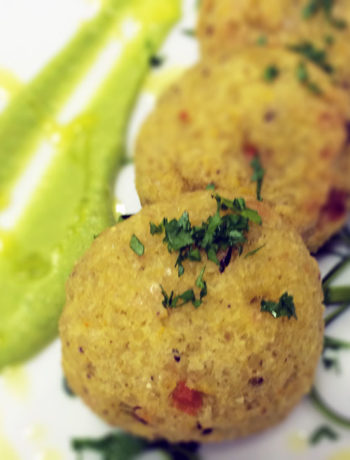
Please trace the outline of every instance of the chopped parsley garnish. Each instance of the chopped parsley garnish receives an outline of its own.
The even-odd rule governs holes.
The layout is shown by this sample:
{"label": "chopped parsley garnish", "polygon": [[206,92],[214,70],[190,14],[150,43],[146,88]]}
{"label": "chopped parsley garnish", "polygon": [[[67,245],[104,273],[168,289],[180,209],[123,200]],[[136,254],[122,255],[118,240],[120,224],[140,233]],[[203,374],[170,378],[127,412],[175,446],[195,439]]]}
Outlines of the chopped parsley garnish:
{"label": "chopped parsley garnish", "polygon": [[152,55],[149,59],[149,63],[151,67],[159,67],[164,63],[165,59],[163,56]]}
{"label": "chopped parsley garnish", "polygon": [[211,183],[206,186],[206,190],[215,190],[215,184],[213,183]]}
{"label": "chopped parsley garnish", "polygon": [[138,256],[142,256],[144,253],[144,246],[141,241],[137,238],[135,234],[133,234],[131,238],[129,246]]}
{"label": "chopped parsley garnish", "polygon": [[333,441],[336,441],[339,437],[337,433],[330,427],[326,425],[322,425],[314,431],[311,435],[309,439],[309,444],[314,445],[318,444],[321,440],[326,439]]}
{"label": "chopped parsley garnish", "polygon": [[274,318],[278,318],[283,316],[287,316],[289,320],[292,316],[297,319],[293,297],[289,295],[286,291],[280,298],[278,302],[262,300],[261,303],[261,312],[269,312]]}
{"label": "chopped parsley garnish", "polygon": [[280,72],[278,68],[276,66],[272,65],[266,68],[263,75],[264,80],[268,82],[273,82],[278,77]]}
{"label": "chopped parsley garnish", "polygon": [[[187,303],[192,302],[193,306],[197,308],[202,304],[202,300],[207,294],[207,286],[206,282],[203,278],[205,268],[204,266],[196,280],[196,285],[200,290],[199,298],[196,298],[194,291],[190,289],[186,291],[181,294],[175,296],[173,291],[171,291],[170,295],[167,294],[162,285],[160,285],[163,297],[162,305],[166,308],[175,308],[183,306]],[[181,302],[179,305],[179,300]]]}
{"label": "chopped parsley garnish", "polygon": [[[185,211],[179,219],[173,219],[170,221],[166,218],[158,225],[150,222],[150,231],[152,235],[162,233],[166,233],[163,241],[167,246],[169,252],[179,252],[175,265],[178,269],[178,275],[181,276],[184,272],[183,262],[188,259],[194,261],[201,261],[200,249],[206,253],[207,258],[219,266],[222,273],[222,265],[218,258],[218,253],[227,252],[230,248],[235,249],[241,254],[246,240],[246,234],[249,230],[249,222],[261,225],[261,218],[255,210],[246,207],[245,201],[242,197],[231,200],[224,198],[216,194],[213,198],[217,200],[217,210],[215,214],[211,216],[200,226],[192,226],[189,217],[188,212]],[[221,216],[220,210],[230,210],[231,212]],[[224,268],[229,264],[225,264]]]}
{"label": "chopped parsley garnish", "polygon": [[310,77],[305,62],[300,62],[297,67],[296,72],[297,79],[308,89],[312,92],[318,95],[322,94],[322,92],[318,85],[310,80]]}
{"label": "chopped parsley garnish", "polygon": [[266,35],[262,35],[258,37],[257,42],[256,40],[257,45],[261,46],[265,46],[267,43],[268,42],[267,37]]}
{"label": "chopped parsley garnish", "polygon": [[258,252],[267,245],[265,244],[262,245],[251,251],[246,254],[245,254],[244,258],[247,258],[254,255]]}
{"label": "chopped parsley garnish", "polygon": [[341,19],[334,18],[333,14],[334,0],[309,0],[308,4],[303,8],[302,13],[302,17],[307,20],[315,16],[318,12],[323,12],[328,22],[334,27],[339,29],[343,29],[347,27],[347,22]]}
{"label": "chopped parsley garnish", "polygon": [[325,50],[319,49],[314,46],[314,44],[308,41],[306,41],[299,44],[293,45],[288,46],[288,49],[302,55],[319,67],[327,73],[331,74],[334,70],[333,66],[327,61],[327,54]]}
{"label": "chopped parsley garnish", "polygon": [[257,199],[262,202],[261,191],[262,185],[265,172],[265,171],[262,166],[259,155],[256,155],[251,162],[250,165],[254,171],[250,181],[257,182]]}
{"label": "chopped parsley garnish", "polygon": [[150,441],[142,438],[136,437],[126,433],[117,432],[98,439],[87,438],[83,439],[74,439],[72,442],[72,448],[77,452],[81,453],[85,451],[93,451],[99,454],[101,460],[115,460],[119,459],[126,460],[133,460],[143,454],[151,452],[161,452],[166,455],[166,458],[170,460],[199,460],[198,450],[199,446],[196,442],[171,444],[164,440]]}

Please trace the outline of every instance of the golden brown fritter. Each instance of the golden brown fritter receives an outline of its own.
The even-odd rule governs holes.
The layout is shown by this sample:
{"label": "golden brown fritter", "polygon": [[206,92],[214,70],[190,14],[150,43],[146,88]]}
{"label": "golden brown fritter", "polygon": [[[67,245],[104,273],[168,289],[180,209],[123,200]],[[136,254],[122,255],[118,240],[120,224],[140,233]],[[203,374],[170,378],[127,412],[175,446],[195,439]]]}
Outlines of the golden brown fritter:
{"label": "golden brown fritter", "polygon": [[[284,418],[311,386],[322,346],[323,326],[322,291],[317,263],[309,254],[300,237],[268,206],[251,198],[247,198],[247,205],[259,211],[263,225],[251,224],[241,257],[234,249],[230,262],[223,273],[202,253],[202,262],[184,261],[185,272],[180,278],[174,265],[178,253],[170,253],[163,241],[163,235],[150,235],[150,222],[157,224],[165,217],[178,219],[184,211],[188,211],[192,225],[199,225],[216,212],[216,202],[207,191],[182,195],[174,202],[144,207],[140,213],[106,231],[96,239],[89,250],[76,266],[67,284],[67,301],[60,323],[64,371],[70,386],[94,411],[111,424],[148,438],[166,438],[172,441],[214,441],[244,436],[271,426]],[[207,284],[207,293],[198,309],[190,303],[174,309],[163,308],[160,284],[169,295],[172,289],[177,295],[191,288],[198,294],[195,282],[204,264],[206,268],[203,278]],[[274,317],[268,312],[261,312],[261,300],[277,301],[286,292],[293,297],[297,318]],[[144,245],[144,255],[138,256],[128,246],[134,233]],[[250,256],[246,254],[260,247],[259,251]]]}
{"label": "golden brown fritter", "polygon": [[[259,48],[247,48],[234,56],[204,61],[188,72],[161,97],[156,108],[143,127],[137,143],[135,160],[136,172],[136,186],[143,204],[175,199],[184,192],[205,188],[207,184],[212,183],[229,190],[244,186],[253,191],[256,186],[251,180],[252,174],[251,161],[257,153],[265,170],[262,192],[263,199],[274,205],[279,213],[305,237],[307,243],[318,221],[320,212],[326,202],[334,181],[334,165],[343,149],[346,133],[345,125],[347,101],[342,91],[334,87],[326,74],[307,62],[308,82],[303,82],[298,78],[301,62],[298,56],[283,49],[266,49],[263,54]],[[312,240],[309,245],[310,249],[316,249]]]}

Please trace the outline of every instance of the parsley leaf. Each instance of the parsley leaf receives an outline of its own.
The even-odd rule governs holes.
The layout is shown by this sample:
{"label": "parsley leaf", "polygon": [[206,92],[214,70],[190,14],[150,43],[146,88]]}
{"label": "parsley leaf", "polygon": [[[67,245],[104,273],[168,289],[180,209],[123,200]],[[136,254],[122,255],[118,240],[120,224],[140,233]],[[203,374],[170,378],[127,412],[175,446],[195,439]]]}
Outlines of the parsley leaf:
{"label": "parsley leaf", "polygon": [[262,300],[261,303],[261,312],[268,312],[275,318],[280,318],[278,317],[287,316],[289,320],[292,316],[297,319],[293,297],[289,295],[286,291],[280,298],[278,302]]}
{"label": "parsley leaf", "polygon": [[272,65],[266,68],[263,75],[264,80],[268,82],[273,82],[278,77],[280,72],[278,68],[276,66]]}
{"label": "parsley leaf", "polygon": [[322,91],[317,84],[311,81],[310,78],[305,62],[300,62],[297,67],[296,72],[297,79],[308,89],[312,92],[318,95],[322,94]]}
{"label": "parsley leaf", "polygon": [[334,18],[333,14],[334,0],[309,0],[309,3],[303,8],[302,13],[302,17],[307,20],[313,17],[318,13],[323,11],[324,14],[329,23],[334,27],[339,29],[343,29],[347,27],[347,23],[345,20]]}
{"label": "parsley leaf", "polygon": [[267,245],[265,244],[262,245],[251,251],[245,254],[244,258],[247,258],[253,255],[254,255],[258,252]]}
{"label": "parsley leaf", "polygon": [[196,281],[196,286],[201,289],[200,292],[200,303],[202,302],[202,298],[206,296],[207,294],[207,285],[205,280],[203,280],[203,277],[205,270],[206,267],[204,266],[201,271]]}
{"label": "parsley leaf", "polygon": [[137,238],[135,234],[133,234],[131,238],[129,246],[137,255],[142,256],[144,253],[144,246],[141,241]]}
{"label": "parsley leaf", "polygon": [[334,70],[333,66],[327,61],[327,54],[325,50],[319,49],[314,46],[314,44],[308,41],[301,42],[303,43],[288,46],[288,49],[302,55],[319,67],[327,73],[331,74]]}
{"label": "parsley leaf", "polygon": [[210,183],[206,186],[206,190],[215,190],[215,185],[214,183]]}
{"label": "parsley leaf", "polygon": [[[169,222],[165,217],[159,226],[150,222],[150,232],[152,235],[166,233],[163,241],[167,246],[169,252],[177,251],[178,255],[174,266],[178,268],[178,277],[182,276],[184,272],[183,261],[188,260],[200,262],[202,258],[200,251],[203,250],[206,254],[208,259],[219,266],[221,273],[229,263],[230,255],[226,261],[228,263],[221,263],[218,259],[217,255],[219,251],[226,251],[227,255],[229,248],[236,249],[241,255],[246,238],[246,234],[249,230],[249,224],[251,222],[261,225],[262,221],[260,216],[257,211],[247,207],[244,198],[236,198],[232,200],[222,197],[217,194],[213,196],[217,202],[217,210],[215,214],[208,217],[206,221],[200,226],[192,226],[189,217],[188,212],[184,212],[179,219],[173,219]],[[222,211],[232,211],[223,216],[219,214]]]}
{"label": "parsley leaf", "polygon": [[251,178],[252,183],[253,182],[257,182],[257,199],[262,202],[261,191],[262,185],[265,173],[265,171],[262,166],[259,155],[255,155],[253,159],[250,164],[253,170],[253,174]]}

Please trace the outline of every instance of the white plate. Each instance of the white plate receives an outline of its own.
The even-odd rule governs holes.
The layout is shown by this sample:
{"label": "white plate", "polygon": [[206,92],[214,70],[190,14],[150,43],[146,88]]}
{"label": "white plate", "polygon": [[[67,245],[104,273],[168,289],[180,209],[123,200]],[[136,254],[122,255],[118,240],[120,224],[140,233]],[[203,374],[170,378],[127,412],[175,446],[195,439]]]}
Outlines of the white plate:
{"label": "white plate", "polygon": [[[98,419],[76,398],[68,398],[62,387],[62,373],[60,365],[60,346],[57,340],[34,359],[22,366],[6,370],[0,377],[0,460],[67,460],[76,458],[70,447],[70,440],[74,437],[97,437],[111,432],[110,428]],[[72,35],[81,21],[95,14],[99,5],[97,0],[1,0],[0,5],[0,67],[11,71],[24,83],[34,76],[49,58],[55,54]],[[324,418],[306,398],[280,425],[261,434],[241,441],[211,445],[201,448],[201,457],[205,460],[249,460],[253,459],[312,460],[350,460],[350,431],[342,428]],[[184,0],[184,20],[174,29],[161,54],[167,57],[163,68],[154,72],[139,100],[130,127],[128,138],[129,152],[132,152],[133,140],[140,124],[153,105],[156,94],[164,83],[181,72],[183,68],[192,64],[197,59],[197,46],[194,39],[185,35],[182,30],[193,27],[195,16],[195,0]],[[350,414],[350,352],[340,352],[339,356],[342,373],[338,375],[332,371],[325,372],[320,365],[316,380],[321,391],[328,402],[344,414]],[[138,211],[139,203],[133,185],[133,167],[128,165],[121,173],[116,188],[116,194],[126,213]],[[307,442],[310,434],[322,424],[331,425],[340,436],[337,442],[325,440],[313,448]],[[350,334],[350,311],[330,327],[329,334],[347,339]],[[6,96],[0,86],[0,107],[6,105]],[[350,271],[343,275],[342,281],[350,282]],[[331,261],[325,260],[322,266],[327,268]]]}

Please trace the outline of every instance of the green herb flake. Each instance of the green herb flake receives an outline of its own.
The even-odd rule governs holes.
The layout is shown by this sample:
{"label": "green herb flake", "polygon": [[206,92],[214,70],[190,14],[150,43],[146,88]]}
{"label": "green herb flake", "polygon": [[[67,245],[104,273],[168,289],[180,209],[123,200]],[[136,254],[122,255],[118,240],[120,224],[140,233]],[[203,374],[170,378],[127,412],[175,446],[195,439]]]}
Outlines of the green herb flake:
{"label": "green herb flake", "polygon": [[206,186],[206,190],[215,190],[215,184],[213,183],[211,183]]}
{"label": "green herb flake", "polygon": [[262,300],[261,303],[261,312],[268,312],[275,318],[287,316],[289,320],[292,316],[297,319],[293,297],[289,295],[286,291],[280,298],[278,302]]}
{"label": "green herb flake", "polygon": [[339,435],[330,427],[326,425],[322,425],[314,431],[311,435],[309,439],[309,443],[312,445],[315,445],[322,441],[323,439],[327,439],[332,441],[336,441],[339,437]]}
{"label": "green herb flake", "polygon": [[257,253],[267,245],[265,244],[262,245],[251,251],[245,254],[244,258],[247,258],[252,256],[256,254]]}
{"label": "green herb flake", "polygon": [[250,165],[253,170],[253,174],[251,178],[252,183],[253,182],[257,182],[257,189],[256,193],[257,195],[257,199],[262,202],[261,191],[262,185],[265,173],[265,170],[263,169],[259,155],[256,155],[251,162]]}
{"label": "green herb flake", "polygon": [[268,82],[272,82],[276,80],[276,79],[279,75],[280,71],[279,70],[276,66],[272,65],[266,68],[263,75],[264,80]]}
{"label": "green herb flake", "polygon": [[334,36],[330,35],[326,35],[324,38],[324,41],[327,46],[331,46],[335,43],[335,39]]}
{"label": "green herb flake", "polygon": [[311,81],[310,78],[307,67],[305,63],[306,62],[300,62],[297,67],[296,72],[297,79],[310,91],[314,93],[316,95],[321,95],[322,91],[316,83]]}
{"label": "green herb flake", "polygon": [[[179,219],[173,219],[170,221],[165,217],[159,226],[150,222],[150,231],[152,235],[165,232],[163,243],[167,245],[169,252],[179,252],[174,266],[178,268],[178,277],[184,275],[184,267],[183,262],[187,260],[201,262],[201,250],[205,252],[208,259],[218,265],[223,272],[222,265],[218,259],[217,254],[221,251],[226,251],[230,248],[237,249],[239,255],[242,253],[244,243],[246,242],[246,234],[249,230],[249,226],[251,222],[261,225],[262,221],[260,216],[257,211],[247,207],[244,198],[236,198],[232,200],[222,197],[217,194],[212,196],[217,202],[217,210],[215,214],[208,217],[206,221],[200,226],[192,226],[187,210],[184,212]],[[221,210],[230,212],[225,215],[220,215]]]}
{"label": "green herb flake", "polygon": [[129,246],[138,256],[142,256],[144,253],[144,246],[141,242],[136,236],[134,233],[131,238]]}
{"label": "green herb flake", "polygon": [[347,26],[347,21],[333,17],[333,9],[335,2],[334,0],[309,0],[309,1],[302,11],[302,15],[303,19],[308,20],[312,18],[317,14],[323,12],[324,16],[331,26],[338,29],[345,29]]}
{"label": "green herb flake", "polygon": [[207,284],[205,280],[203,280],[203,277],[206,267],[204,266],[201,271],[196,281],[196,285],[199,289],[200,287],[200,300],[199,298],[200,303],[198,306],[201,304],[203,297],[205,297],[207,294]]}
{"label": "green herb flake", "polygon": [[266,35],[262,35],[257,38],[256,44],[260,46],[264,46],[267,45],[268,41],[267,37]]}
{"label": "green herb flake", "polygon": [[149,63],[151,67],[159,67],[164,63],[165,59],[163,56],[152,55],[149,59]]}
{"label": "green herb flake", "polygon": [[[292,51],[302,55],[317,66],[327,73],[330,74],[334,72],[334,68],[327,60],[327,54],[325,50],[316,48],[314,44],[308,41],[305,41],[298,44],[288,46],[288,49]],[[302,72],[303,78],[307,80],[307,75],[304,68]]]}
{"label": "green herb flake", "polygon": [[164,229],[162,224],[158,225],[154,224],[155,223],[150,222],[150,234],[152,235],[156,234],[160,234],[162,233]]}

